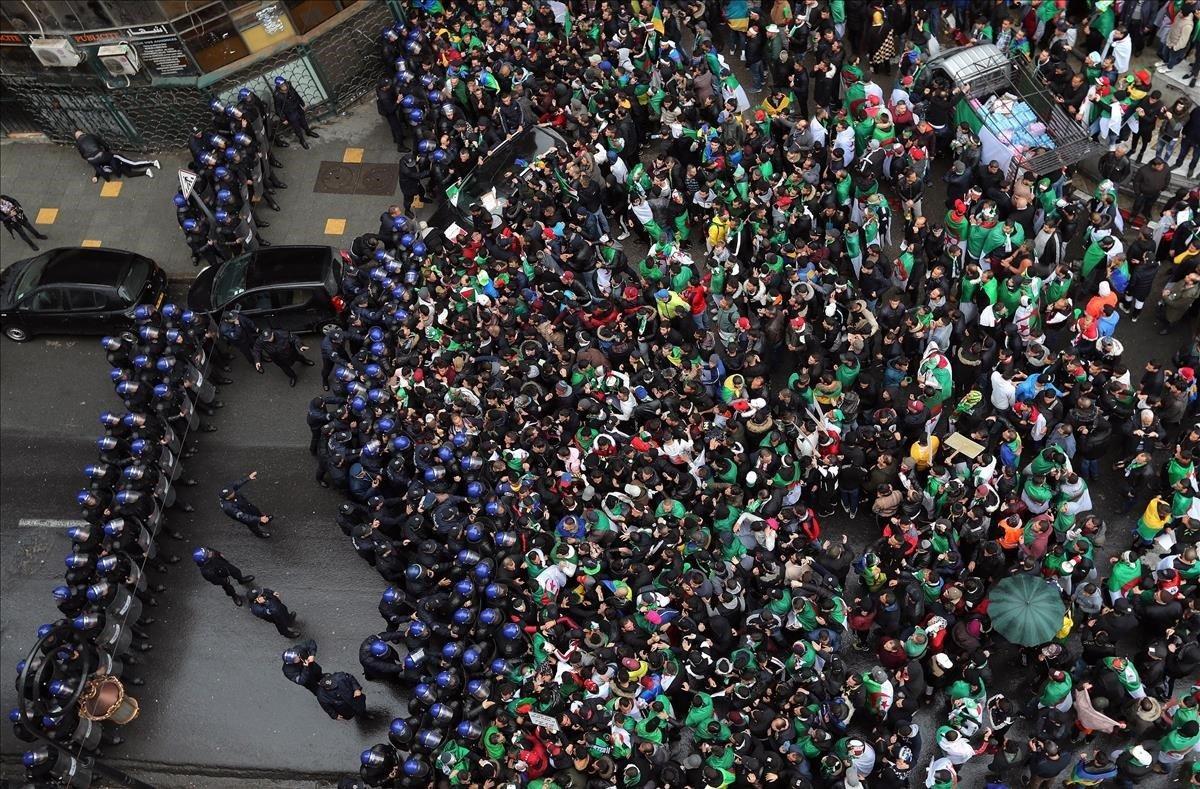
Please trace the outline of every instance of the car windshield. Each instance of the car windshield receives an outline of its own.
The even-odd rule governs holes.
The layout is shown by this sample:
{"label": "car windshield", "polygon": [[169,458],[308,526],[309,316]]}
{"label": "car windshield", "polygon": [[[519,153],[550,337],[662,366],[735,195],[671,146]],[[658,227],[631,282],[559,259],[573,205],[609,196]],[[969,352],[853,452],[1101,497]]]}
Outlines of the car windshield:
{"label": "car windshield", "polygon": [[118,293],[125,303],[131,303],[139,297],[151,272],[149,261],[139,258],[134,258],[127,269],[123,278],[118,287]]}
{"label": "car windshield", "polygon": [[[531,164],[540,159],[560,143],[556,138],[539,127],[534,127],[506,142],[463,179],[453,202],[465,217],[473,206],[482,201],[490,212],[514,194],[517,187],[517,177]],[[495,196],[491,195],[494,188]]]}
{"label": "car windshield", "polygon": [[46,253],[30,261],[29,265],[20,273],[19,278],[15,285],[13,301],[15,303],[20,301],[32,290],[37,286],[47,263],[50,253]]}
{"label": "car windshield", "polygon": [[234,259],[221,266],[215,277],[212,288],[212,304],[216,306],[225,304],[237,297],[246,290],[246,273],[252,260],[253,255],[245,255]]}

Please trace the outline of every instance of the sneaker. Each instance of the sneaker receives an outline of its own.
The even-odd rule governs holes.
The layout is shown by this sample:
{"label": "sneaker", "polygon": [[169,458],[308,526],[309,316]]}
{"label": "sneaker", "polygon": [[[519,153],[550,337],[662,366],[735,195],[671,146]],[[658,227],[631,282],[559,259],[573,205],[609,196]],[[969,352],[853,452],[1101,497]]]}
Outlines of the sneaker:
{"label": "sneaker", "polygon": [[617,240],[624,240],[630,236],[631,232],[628,228],[622,226],[621,232],[617,236]]}
{"label": "sneaker", "polygon": [[1136,315],[1135,315],[1131,317],[1131,322],[1133,323],[1137,323],[1139,319],[1140,318]]}
{"label": "sneaker", "polygon": [[161,166],[159,160],[153,160],[153,166],[156,168],[161,169]]}
{"label": "sneaker", "polygon": [[153,179],[154,175],[153,169],[148,168],[145,172],[146,177]]}
{"label": "sneaker", "polygon": [[1154,69],[1158,73],[1167,73],[1170,69],[1165,65],[1158,66]]}

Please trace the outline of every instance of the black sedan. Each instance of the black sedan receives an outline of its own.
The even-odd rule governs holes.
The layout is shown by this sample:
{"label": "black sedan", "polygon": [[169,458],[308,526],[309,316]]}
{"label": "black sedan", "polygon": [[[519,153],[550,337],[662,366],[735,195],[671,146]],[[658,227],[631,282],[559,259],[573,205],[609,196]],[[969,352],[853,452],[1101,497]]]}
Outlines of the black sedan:
{"label": "black sedan", "polygon": [[226,310],[237,308],[261,327],[269,326],[294,332],[322,331],[335,322],[344,305],[339,292],[346,253],[327,246],[275,246],[254,251],[200,271],[190,288],[187,298],[189,309],[218,316]]}
{"label": "black sedan", "polygon": [[0,324],[6,337],[20,343],[38,334],[106,334],[125,329],[132,325],[134,308],[140,304],[162,305],[168,283],[165,273],[155,262],[141,255],[121,250],[93,248],[57,248],[15,263],[0,273]]}

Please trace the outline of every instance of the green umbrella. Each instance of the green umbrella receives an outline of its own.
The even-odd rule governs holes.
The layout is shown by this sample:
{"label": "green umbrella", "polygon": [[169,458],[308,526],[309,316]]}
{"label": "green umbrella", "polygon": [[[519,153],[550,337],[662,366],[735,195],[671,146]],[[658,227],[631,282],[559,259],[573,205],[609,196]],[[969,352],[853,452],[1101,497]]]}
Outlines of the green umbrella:
{"label": "green umbrella", "polygon": [[1065,611],[1058,586],[1037,576],[1029,575],[1016,575],[1001,580],[989,595],[990,601],[988,611],[994,630],[1012,643],[1032,647],[1050,642],[1061,628]]}

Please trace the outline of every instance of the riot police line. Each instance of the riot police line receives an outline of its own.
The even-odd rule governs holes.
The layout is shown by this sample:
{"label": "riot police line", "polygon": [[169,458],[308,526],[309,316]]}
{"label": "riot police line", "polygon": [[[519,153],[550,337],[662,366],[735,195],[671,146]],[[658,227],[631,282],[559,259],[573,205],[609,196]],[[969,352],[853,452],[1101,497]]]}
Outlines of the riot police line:
{"label": "riot police line", "polygon": [[177,500],[176,487],[182,482],[183,460],[196,452],[188,436],[199,427],[201,412],[211,413],[216,389],[208,376],[216,336],[207,317],[167,303],[159,310],[145,304],[135,309],[133,331],[102,338],[116,395],[122,400],[123,412],[106,411],[99,417],[105,433],[97,439],[98,460],[85,468],[86,485],[76,496],[83,522],[66,530],[71,543],[63,583],[52,590],[61,618],[38,628],[36,644],[16,668],[19,706],[8,714],[17,738],[32,744],[21,756],[31,786],[62,786],[85,789],[104,776],[128,786],[148,786],[100,761],[101,751],[122,743],[118,728],[137,719],[138,701],[126,691],[126,685],[142,686],[139,654],[152,648],[145,627],[153,622],[144,608],[157,605],[155,594],[166,589],[152,578],[180,560],[161,546],[162,537],[183,538],[167,525],[167,509],[191,507]]}

